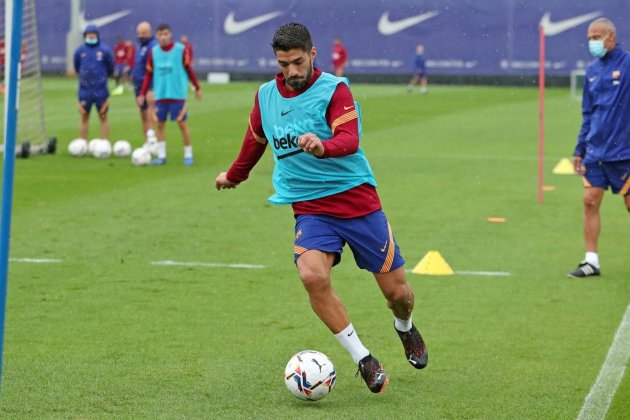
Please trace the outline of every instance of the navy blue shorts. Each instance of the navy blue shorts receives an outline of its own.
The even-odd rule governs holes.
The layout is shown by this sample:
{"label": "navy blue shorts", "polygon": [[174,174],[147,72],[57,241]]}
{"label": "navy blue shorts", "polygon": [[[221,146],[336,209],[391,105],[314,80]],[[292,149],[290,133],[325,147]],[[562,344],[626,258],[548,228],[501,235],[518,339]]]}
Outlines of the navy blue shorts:
{"label": "navy blue shorts", "polygon": [[154,105],[158,121],[163,122],[170,116],[171,121],[185,121],[187,118],[187,110],[185,101],[176,101],[162,102],[156,101]]}
{"label": "navy blue shorts", "polygon": [[605,162],[597,162],[587,163],[584,165],[586,169],[582,179],[585,187],[595,187],[607,190],[609,186],[614,194],[625,195],[630,194],[630,160],[621,160],[623,161]]}
{"label": "navy blue shorts", "polygon": [[384,273],[396,270],[405,263],[394,237],[390,226],[384,213],[380,210],[368,215],[356,218],[345,219],[322,215],[298,215],[296,219],[294,250],[294,263],[305,252],[309,250],[316,250],[338,254],[337,255],[334,265],[339,264],[344,245],[347,243],[353,253],[357,266],[374,273]]}
{"label": "navy blue shorts", "polygon": [[109,108],[109,96],[107,95],[102,96],[90,95],[79,95],[79,109],[82,114],[89,114],[91,109],[92,105],[94,105],[99,113],[103,115],[107,113]]}

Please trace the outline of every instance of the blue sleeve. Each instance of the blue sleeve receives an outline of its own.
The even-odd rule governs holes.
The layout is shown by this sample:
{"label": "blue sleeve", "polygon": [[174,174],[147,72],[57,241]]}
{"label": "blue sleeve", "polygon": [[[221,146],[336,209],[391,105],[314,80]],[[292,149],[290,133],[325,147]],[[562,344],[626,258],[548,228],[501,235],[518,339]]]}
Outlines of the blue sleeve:
{"label": "blue sleeve", "polygon": [[77,48],[79,49],[75,50],[74,57],[74,69],[76,74],[79,74],[80,66],[80,52],[81,48]]}
{"label": "blue sleeve", "polygon": [[108,77],[113,75],[114,70],[114,62],[113,55],[111,49],[107,48],[106,48],[104,52],[105,58],[105,63]]}
{"label": "blue sleeve", "polygon": [[582,100],[582,122],[579,134],[578,135],[577,144],[574,151],[573,156],[577,156],[584,157],[586,152],[586,138],[590,130],[590,120],[592,112],[592,103],[589,91],[589,84],[588,75],[585,75],[584,82]]}

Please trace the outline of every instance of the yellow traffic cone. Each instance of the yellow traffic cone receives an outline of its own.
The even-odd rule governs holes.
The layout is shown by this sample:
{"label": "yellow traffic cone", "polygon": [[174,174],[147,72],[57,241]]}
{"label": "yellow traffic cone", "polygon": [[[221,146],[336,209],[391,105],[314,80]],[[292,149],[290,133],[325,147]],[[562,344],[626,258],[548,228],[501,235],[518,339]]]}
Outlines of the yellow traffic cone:
{"label": "yellow traffic cone", "polygon": [[455,273],[446,261],[441,255],[438,251],[429,251],[412,270],[412,273],[426,275],[452,275]]}
{"label": "yellow traffic cone", "polygon": [[562,174],[571,175],[575,174],[575,173],[572,162],[567,158],[562,158],[554,168],[553,171],[554,174]]}

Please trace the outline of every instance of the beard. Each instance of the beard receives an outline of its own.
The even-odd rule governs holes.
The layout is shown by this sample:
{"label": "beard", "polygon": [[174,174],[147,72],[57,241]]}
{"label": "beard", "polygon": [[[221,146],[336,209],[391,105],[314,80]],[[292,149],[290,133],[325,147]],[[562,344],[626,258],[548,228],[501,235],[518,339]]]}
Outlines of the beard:
{"label": "beard", "polygon": [[294,90],[303,90],[307,85],[312,77],[313,71],[313,66],[311,61],[309,66],[309,70],[304,78],[300,77],[296,77],[290,78],[286,80],[287,84]]}

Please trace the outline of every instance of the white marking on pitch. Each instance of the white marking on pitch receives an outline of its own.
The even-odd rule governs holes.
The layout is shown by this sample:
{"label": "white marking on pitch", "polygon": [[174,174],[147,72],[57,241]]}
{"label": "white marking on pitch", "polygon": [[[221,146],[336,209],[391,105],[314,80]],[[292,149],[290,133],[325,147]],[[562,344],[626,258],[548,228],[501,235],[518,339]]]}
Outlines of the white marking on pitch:
{"label": "white marking on pitch", "polygon": [[44,264],[49,263],[60,263],[64,261],[60,259],[33,258],[10,258],[9,261],[11,262],[32,263]]}
{"label": "white marking on pitch", "polygon": [[202,267],[223,268],[230,268],[253,269],[261,269],[267,267],[263,265],[251,264],[242,264],[238,263],[234,264],[222,263],[200,262],[181,262],[166,260],[164,261],[152,261],[151,264],[161,266],[185,266],[189,267],[198,266]]}
{"label": "white marking on pitch", "polygon": [[457,275],[461,275],[482,276],[510,276],[513,275],[509,272],[503,272],[481,271],[455,271],[456,276]]}
{"label": "white marking on pitch", "polygon": [[587,419],[604,419],[607,413],[613,398],[619,386],[624,375],[626,366],[630,357],[630,304],[629,304],[609,350],[608,354],[595,382],[592,387],[577,417],[578,420]]}
{"label": "white marking on pitch", "polygon": [[[513,273],[507,272],[503,272],[481,271],[455,271],[454,274],[457,275],[483,276],[511,276],[512,274]],[[408,273],[412,273],[412,269],[406,269],[405,272]]]}

